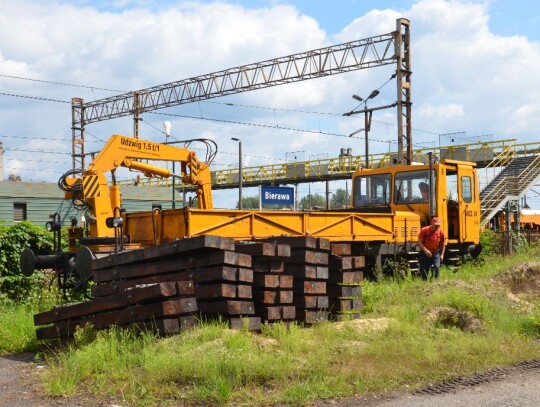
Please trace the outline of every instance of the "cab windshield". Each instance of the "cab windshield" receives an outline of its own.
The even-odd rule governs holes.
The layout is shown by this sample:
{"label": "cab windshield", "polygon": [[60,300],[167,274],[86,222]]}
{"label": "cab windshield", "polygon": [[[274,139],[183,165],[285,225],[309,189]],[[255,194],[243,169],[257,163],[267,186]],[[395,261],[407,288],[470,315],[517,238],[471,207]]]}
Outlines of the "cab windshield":
{"label": "cab windshield", "polygon": [[355,208],[362,208],[372,206],[390,205],[391,201],[391,174],[379,174],[377,175],[361,176],[354,178],[353,199],[353,204]]}
{"label": "cab windshield", "polygon": [[[394,200],[396,204],[413,203],[424,203],[429,201],[429,192],[430,188],[429,183],[429,170],[421,170],[419,171],[414,171],[400,172],[395,174],[395,191]],[[435,175],[433,178],[433,182],[435,182]]]}

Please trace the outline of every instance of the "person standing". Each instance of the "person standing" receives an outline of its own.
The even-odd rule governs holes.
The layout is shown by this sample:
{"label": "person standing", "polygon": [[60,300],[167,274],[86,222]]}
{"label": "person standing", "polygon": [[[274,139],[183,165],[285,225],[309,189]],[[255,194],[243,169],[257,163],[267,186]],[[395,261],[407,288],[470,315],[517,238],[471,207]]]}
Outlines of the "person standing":
{"label": "person standing", "polygon": [[434,217],[431,221],[431,224],[421,229],[418,238],[418,246],[420,247],[419,256],[419,263],[420,273],[423,280],[427,281],[430,268],[432,269],[432,274],[435,279],[439,279],[439,273],[440,265],[444,258],[444,254],[446,245],[446,241],[444,233],[441,229],[441,222],[438,217]]}

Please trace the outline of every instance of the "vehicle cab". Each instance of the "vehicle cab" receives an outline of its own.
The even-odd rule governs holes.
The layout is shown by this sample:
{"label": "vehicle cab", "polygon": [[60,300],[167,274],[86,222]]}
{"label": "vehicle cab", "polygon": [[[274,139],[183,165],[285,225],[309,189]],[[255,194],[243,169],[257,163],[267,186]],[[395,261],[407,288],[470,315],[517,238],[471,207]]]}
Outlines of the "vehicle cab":
{"label": "vehicle cab", "polygon": [[431,166],[427,164],[409,165],[398,165],[373,169],[362,169],[356,172],[353,177],[353,197],[352,204],[355,210],[363,212],[388,212],[395,213],[406,212],[418,214],[421,220],[421,226],[428,225],[432,216],[438,216],[442,221],[442,228],[448,239],[448,243],[474,245],[479,244],[480,222],[480,210],[479,189],[476,165],[472,163],[453,160],[444,160]]}

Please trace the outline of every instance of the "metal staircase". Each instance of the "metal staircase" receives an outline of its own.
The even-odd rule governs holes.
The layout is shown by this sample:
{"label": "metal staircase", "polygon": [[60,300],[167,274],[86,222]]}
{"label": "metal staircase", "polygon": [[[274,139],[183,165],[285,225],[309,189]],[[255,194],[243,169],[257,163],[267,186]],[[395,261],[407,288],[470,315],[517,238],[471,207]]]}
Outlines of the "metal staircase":
{"label": "metal staircase", "polygon": [[480,197],[481,205],[481,223],[483,227],[497,212],[507,201],[518,200],[523,194],[528,189],[537,182],[540,177],[540,155],[516,156],[516,153],[509,153],[506,157],[493,164],[495,166],[500,166],[505,168],[481,191]]}

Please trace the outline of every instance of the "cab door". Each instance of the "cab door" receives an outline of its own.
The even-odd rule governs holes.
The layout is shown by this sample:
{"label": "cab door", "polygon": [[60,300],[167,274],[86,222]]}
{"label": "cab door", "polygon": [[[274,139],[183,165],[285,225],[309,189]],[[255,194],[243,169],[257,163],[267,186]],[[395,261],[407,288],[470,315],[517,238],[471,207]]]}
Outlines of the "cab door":
{"label": "cab door", "polygon": [[476,169],[469,165],[458,165],[458,209],[457,209],[459,228],[459,242],[479,242],[480,209],[479,189]]}

